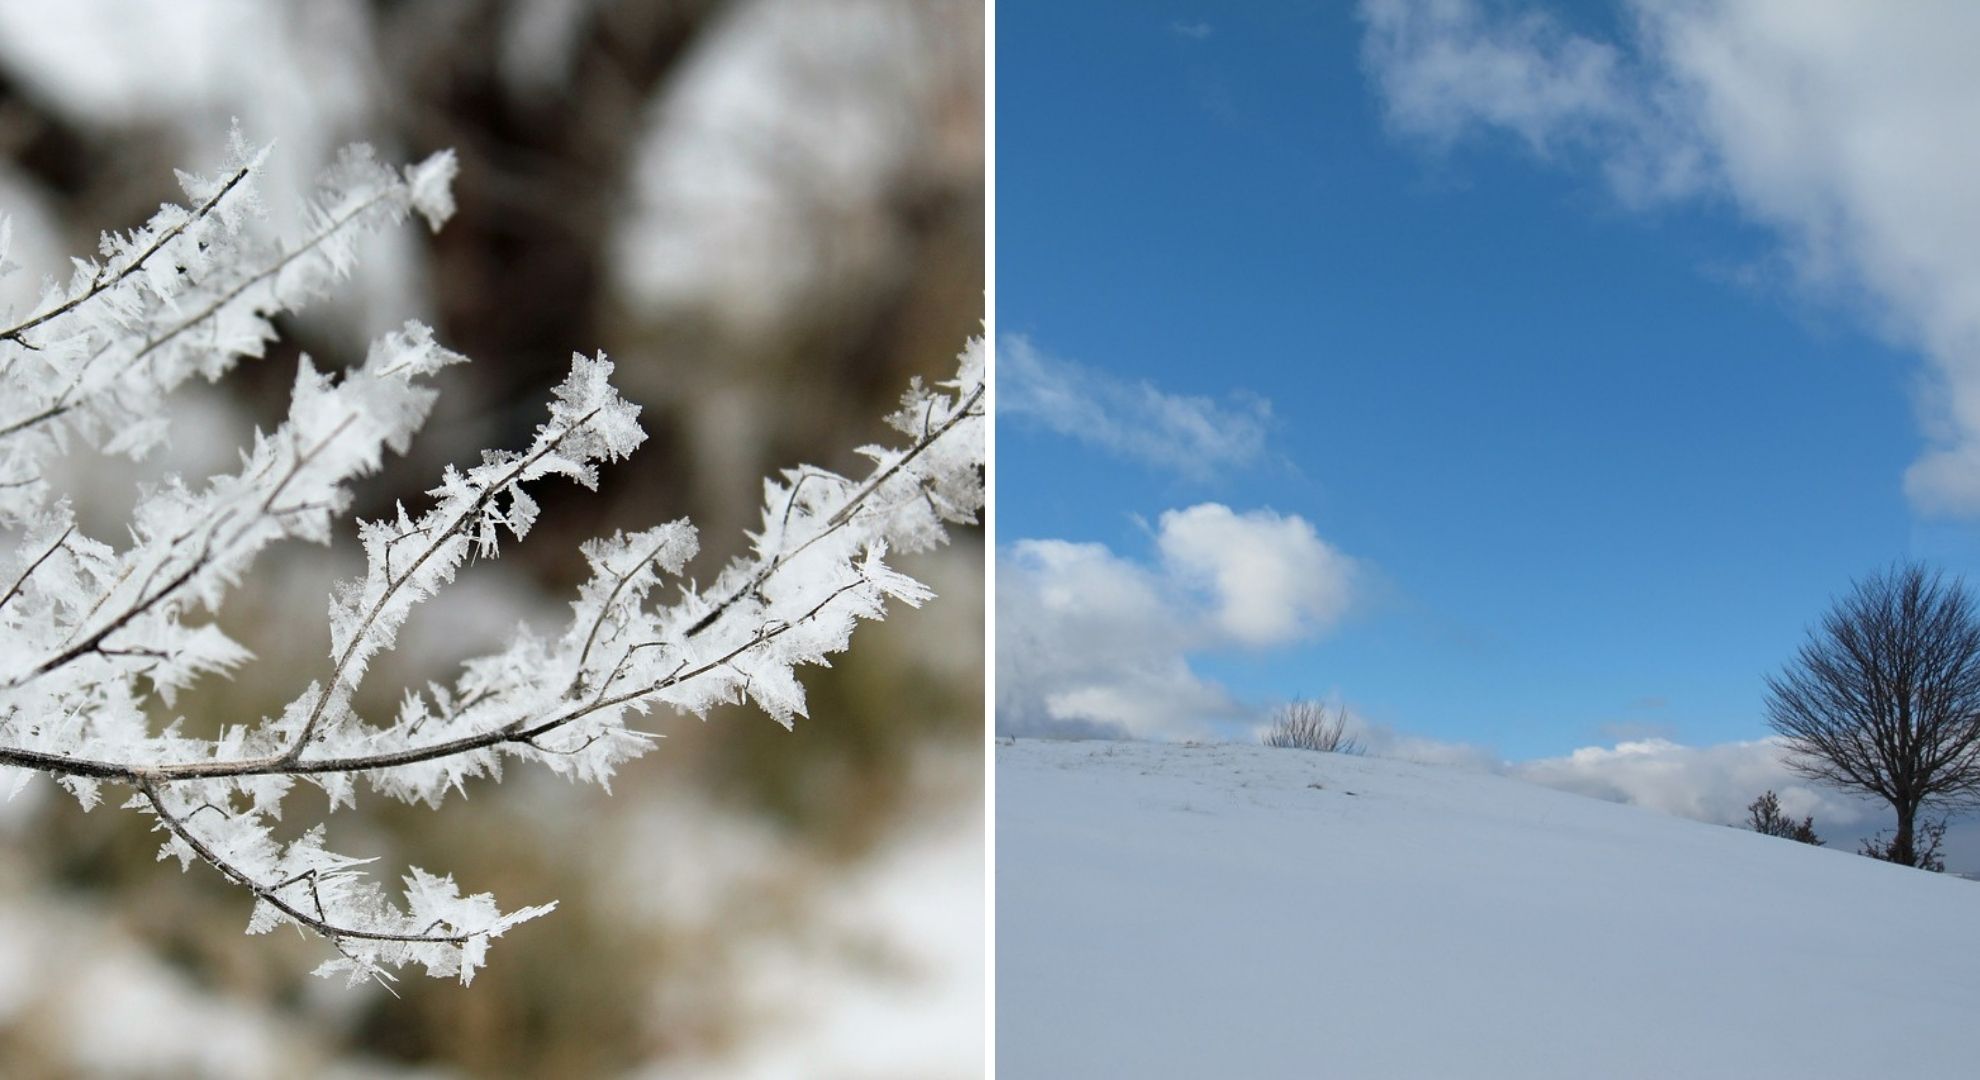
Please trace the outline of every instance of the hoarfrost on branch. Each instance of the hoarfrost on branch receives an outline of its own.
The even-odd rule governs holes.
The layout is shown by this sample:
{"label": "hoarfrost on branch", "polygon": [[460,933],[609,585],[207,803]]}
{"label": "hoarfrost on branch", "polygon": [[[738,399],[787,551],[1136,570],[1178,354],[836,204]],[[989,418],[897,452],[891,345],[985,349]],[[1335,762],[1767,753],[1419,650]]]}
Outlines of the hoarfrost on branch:
{"label": "hoarfrost on branch", "polygon": [[[697,533],[684,519],[584,544],[589,570],[563,632],[547,640],[522,632],[500,653],[467,662],[454,685],[407,691],[395,716],[365,717],[353,705],[371,660],[389,650],[414,607],[445,589],[466,559],[497,557],[503,534],[520,541],[539,514],[530,489],[559,478],[592,488],[599,466],[628,457],[645,439],[633,407],[611,386],[612,361],[578,355],[530,444],[442,474],[426,508],[358,524],[368,568],[330,598],[330,667],[275,716],[226,725],[216,739],[194,738],[149,718],[201,677],[231,672],[252,659],[212,618],[262,550],[283,539],[328,543],[355,480],[406,448],[435,403],[429,376],[462,358],[416,321],[375,341],[361,365],[336,377],[301,361],[286,422],[242,452],[239,471],[195,483],[174,478],[141,493],[124,547],[83,534],[48,465],[81,447],[139,457],[165,437],[167,396],[194,375],[215,380],[276,338],[271,318],[323,294],[352,272],[358,235],[419,215],[436,231],[452,212],[452,153],[395,171],[362,146],[345,150],[306,205],[302,235],[277,239],[264,226],[257,181],[266,153],[236,135],[225,167],[211,176],[180,175],[188,206],[168,205],[131,233],[105,235],[96,259],[77,259],[67,285],[50,283],[32,312],[0,330],[0,748],[0,788],[49,773],[88,810],[115,789],[164,836],[160,857],[207,864],[254,897],[249,934],[290,925],[320,936],[335,951],[318,972],[389,981],[406,964],[469,982],[494,938],[555,904],[500,911],[488,894],[464,895],[451,878],[412,868],[397,901],[361,870],[367,861],[326,850],[322,824],[283,844],[269,828],[298,779],[323,789],[330,811],[353,802],[357,785],[433,807],[514,757],[602,786],[652,739],[627,721],[663,706],[700,715],[720,703],[750,700],[786,726],[806,708],[794,668],[844,650],[858,620],[882,618],[890,599],[917,606],[931,594],[886,559],[943,543],[947,524],[973,521],[983,502],[984,343],[970,341],[950,382],[911,386],[890,421],[902,445],[863,447],[873,467],[862,480],[807,466],[766,481],[761,531],[707,589],[680,584],[664,603],[659,593],[697,551]],[[0,268],[10,231],[0,216]]]}

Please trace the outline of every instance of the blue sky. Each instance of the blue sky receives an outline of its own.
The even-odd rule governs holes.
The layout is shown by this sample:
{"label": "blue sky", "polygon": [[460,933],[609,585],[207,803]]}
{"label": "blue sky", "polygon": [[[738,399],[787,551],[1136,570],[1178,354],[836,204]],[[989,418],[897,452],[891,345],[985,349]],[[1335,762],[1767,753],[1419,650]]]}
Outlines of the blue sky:
{"label": "blue sky", "polygon": [[[1203,625],[1111,658],[1118,672],[1161,671],[1167,701],[1222,700],[1205,725],[1231,732],[1276,699],[1331,694],[1374,726],[1523,761],[1652,737],[1701,747],[1763,737],[1763,678],[1789,658],[1807,625],[1851,579],[1907,555],[1980,576],[1968,423],[1950,406],[1965,389],[1966,267],[1923,210],[1939,192],[1884,175],[1902,165],[1958,165],[1903,123],[1918,99],[1899,73],[1866,88],[1845,25],[1798,37],[1703,5],[1668,16],[1626,6],[1444,3],[1183,5],[1007,0],[998,7],[999,492],[1000,724],[1013,731],[1113,699],[1080,692],[1075,662],[1037,621],[1103,561],[1153,595],[1118,605],[1128,626],[1162,612]],[[1292,613],[1299,629],[1273,635],[1218,633],[1232,610],[1215,566],[1179,563],[1162,515],[1208,504],[1259,524],[1304,522],[1314,551],[1352,564],[1335,595]],[[1890,103],[1859,116],[1781,124],[1778,101],[1834,99]],[[1892,170],[1862,169],[1834,148],[1854,123],[1868,145],[1894,144]],[[1028,698],[1002,683],[1035,674],[1065,691]],[[1035,630],[1047,672],[1010,639]],[[1226,446],[1189,424],[1235,434]]]}

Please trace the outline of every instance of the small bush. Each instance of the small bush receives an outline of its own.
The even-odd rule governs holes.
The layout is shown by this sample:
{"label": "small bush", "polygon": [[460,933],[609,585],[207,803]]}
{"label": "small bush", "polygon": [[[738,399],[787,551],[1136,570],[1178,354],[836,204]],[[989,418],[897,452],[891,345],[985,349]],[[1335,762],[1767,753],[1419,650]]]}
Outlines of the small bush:
{"label": "small bush", "polygon": [[1316,701],[1295,700],[1281,707],[1274,713],[1271,724],[1261,737],[1263,745],[1271,747],[1304,749],[1324,752],[1357,754],[1362,751],[1359,742],[1346,733],[1347,711],[1344,705],[1330,718],[1325,707]]}
{"label": "small bush", "polygon": [[1806,816],[1798,822],[1782,813],[1777,795],[1770,789],[1748,806],[1749,826],[1756,832],[1822,847],[1825,843],[1816,834],[1812,826],[1812,816]]}
{"label": "small bush", "polygon": [[1874,837],[1862,841],[1859,854],[1884,861],[1897,862],[1933,872],[1945,872],[1945,864],[1941,849],[1947,827],[1947,819],[1943,818],[1936,821],[1927,821],[1918,825],[1912,846],[1913,862],[1904,861],[1894,839],[1887,839],[1881,831]]}

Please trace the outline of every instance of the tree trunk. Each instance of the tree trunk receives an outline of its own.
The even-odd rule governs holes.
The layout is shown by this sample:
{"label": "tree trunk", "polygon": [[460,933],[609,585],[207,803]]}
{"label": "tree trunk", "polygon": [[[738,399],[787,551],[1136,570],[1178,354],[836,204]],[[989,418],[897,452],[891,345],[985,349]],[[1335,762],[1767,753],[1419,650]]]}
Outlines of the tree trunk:
{"label": "tree trunk", "polygon": [[1918,804],[1916,800],[1904,800],[1894,804],[1897,812],[1897,824],[1896,833],[1888,850],[1888,861],[1907,866],[1918,866],[1918,860],[1914,843],[1914,825]]}

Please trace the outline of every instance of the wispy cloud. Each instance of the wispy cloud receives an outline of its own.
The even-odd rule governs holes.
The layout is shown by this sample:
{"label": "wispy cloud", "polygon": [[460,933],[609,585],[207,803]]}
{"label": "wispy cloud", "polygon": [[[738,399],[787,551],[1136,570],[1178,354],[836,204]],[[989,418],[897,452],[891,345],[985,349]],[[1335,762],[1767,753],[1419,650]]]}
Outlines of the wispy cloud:
{"label": "wispy cloud", "polygon": [[1023,418],[1058,434],[1092,444],[1118,456],[1171,471],[1190,479],[1205,480],[1228,470],[1252,465],[1264,456],[1272,415],[1269,402],[1258,396],[1234,395],[1224,404],[1205,397],[1166,393],[1145,380],[1127,379],[1044,353],[1022,335],[1003,336],[998,356],[999,415]]}
{"label": "wispy cloud", "polygon": [[1913,506],[1925,512],[1980,516],[1980,208],[1969,179],[1980,172],[1980,141],[1948,135],[1980,129],[1980,67],[1972,64],[1968,43],[1980,37],[1980,5],[1666,3],[1632,0],[1629,37],[1605,42],[1574,32],[1543,13],[1461,0],[1363,0],[1364,58],[1395,131],[1439,145],[1490,132],[1509,134],[1547,160],[1597,168],[1626,205],[1693,199],[1725,201],[1774,235],[1799,284],[1824,298],[1865,306],[1868,325],[1925,354],[1931,366],[1919,403],[1928,446],[1903,479]]}
{"label": "wispy cloud", "polygon": [[1193,671],[1188,655],[1207,648],[1265,648],[1315,636],[1335,626],[1349,609],[1358,564],[1328,545],[1303,518],[1262,510],[1240,513],[1210,502],[1162,514],[1156,538],[1158,560],[1150,563],[1120,556],[1104,545],[1045,539],[1018,541],[998,556],[997,728],[1011,734],[1104,734],[1167,738],[1206,734],[1217,726],[1241,722],[1250,711],[1224,688]]}
{"label": "wispy cloud", "polygon": [[1203,40],[1209,38],[1214,32],[1213,26],[1206,21],[1198,20],[1191,21],[1183,20],[1177,20],[1169,23],[1169,31],[1177,36],[1194,40]]}
{"label": "wispy cloud", "polygon": [[1388,120],[1400,131],[1447,144],[1479,126],[1503,128],[1520,136],[1535,152],[1547,153],[1553,146],[1604,125],[1626,121],[1632,110],[1618,72],[1620,56],[1615,48],[1569,33],[1541,13],[1495,20],[1468,0],[1424,4],[1415,0],[1366,0],[1364,57],[1382,92]]}

